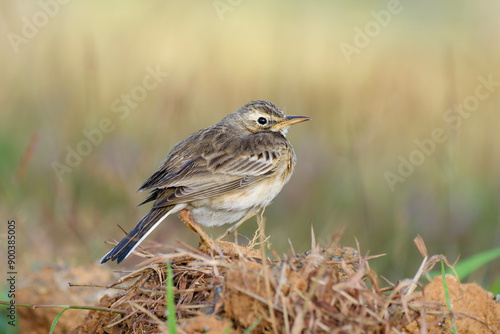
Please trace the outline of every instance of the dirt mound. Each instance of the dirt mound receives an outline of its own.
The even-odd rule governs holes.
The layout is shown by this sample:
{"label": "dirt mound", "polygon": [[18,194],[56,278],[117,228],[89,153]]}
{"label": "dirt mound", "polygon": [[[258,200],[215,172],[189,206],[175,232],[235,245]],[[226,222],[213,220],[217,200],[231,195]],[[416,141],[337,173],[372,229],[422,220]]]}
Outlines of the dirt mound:
{"label": "dirt mound", "polygon": [[[459,333],[500,333],[500,304],[495,302],[492,295],[475,284],[462,284],[453,276],[447,277],[452,312],[448,311],[441,277],[437,277],[424,287],[417,282],[436,264],[445,258],[438,256],[429,259],[426,255],[421,267],[414,278],[400,281],[394,284],[381,280],[368,264],[375,257],[362,257],[355,248],[333,246],[321,248],[313,243],[312,250],[300,255],[293,254],[280,258],[276,253],[273,260],[262,256],[263,251],[239,246],[226,242],[215,252],[208,253],[207,248],[193,249],[188,247],[173,249],[167,254],[150,254],[144,251],[138,255],[150,257],[135,271],[129,272],[115,283],[107,287],[100,286],[67,288],[67,282],[90,282],[99,284],[110,279],[110,273],[103,267],[75,268],[73,272],[63,269],[48,268],[30,277],[20,290],[23,301],[28,303],[90,305],[88,298],[106,293],[87,315],[82,310],[69,310],[59,320],[55,333],[68,332],[72,327],[71,333],[168,333],[166,309],[167,262],[171,265],[175,300],[177,333],[428,333],[448,333],[455,325]],[[35,333],[37,329],[46,332],[55,316],[61,309],[29,309],[18,307],[22,329]]]}
{"label": "dirt mound", "polygon": [[[449,294],[449,298],[452,306],[454,322],[458,333],[496,333],[500,332],[500,303],[495,302],[493,295],[474,283],[465,284],[461,284],[456,277],[448,275],[446,278]],[[438,276],[424,288],[426,301],[436,301],[441,305],[445,305],[446,301],[443,285],[442,276]],[[446,332],[445,327],[452,329],[453,325],[449,316],[445,317],[428,313],[425,320],[427,324],[427,330],[432,333]],[[417,321],[406,328],[411,332],[418,333]],[[425,323],[421,319],[419,323]],[[423,301],[424,297],[418,298]]]}
{"label": "dirt mound", "polygon": [[[76,267],[58,266],[46,267],[39,271],[29,275],[19,284],[16,301],[20,304],[25,304],[37,305],[37,308],[20,307],[16,308],[19,319],[20,333],[43,334],[48,333],[53,320],[62,309],[48,306],[55,305],[94,305],[106,292],[102,289],[94,289],[86,287],[70,287],[68,283],[71,282],[76,284],[81,283],[108,284],[113,278],[112,272],[101,266],[93,265]],[[79,310],[67,310],[59,320],[56,329],[56,333],[66,333],[83,322],[86,313]]]}
{"label": "dirt mound", "polygon": [[[367,258],[360,257],[356,250],[348,247],[314,247],[310,252],[281,259],[275,255],[276,260],[263,259],[254,252],[245,254],[241,248],[209,255],[198,250],[177,249],[171,254],[156,256],[142,264],[140,269],[125,276],[114,285],[127,285],[127,289],[112,296],[104,296],[99,305],[124,312],[120,315],[91,310],[85,322],[71,333],[145,333],[168,332],[166,324],[166,261],[172,265],[178,333],[242,333],[250,327],[254,333],[395,333],[446,332],[453,327],[452,318],[460,333],[492,333],[500,331],[500,306],[493,301],[493,297],[476,285],[461,284],[453,277],[448,277],[448,284],[453,310],[452,314],[446,308],[441,277],[437,278],[423,289],[417,290],[418,286],[415,280],[409,279],[382,288],[378,277],[370,268]],[[423,263],[424,271],[419,272],[417,279],[442,257],[436,257]]]}

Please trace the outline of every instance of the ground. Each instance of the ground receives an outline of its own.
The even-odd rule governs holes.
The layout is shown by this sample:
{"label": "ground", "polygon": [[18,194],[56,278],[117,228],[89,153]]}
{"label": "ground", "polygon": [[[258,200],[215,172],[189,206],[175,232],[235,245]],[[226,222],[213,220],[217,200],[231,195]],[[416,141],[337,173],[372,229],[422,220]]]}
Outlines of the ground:
{"label": "ground", "polygon": [[[311,250],[303,254],[274,255],[272,260],[263,256],[263,247],[243,247],[224,242],[215,251],[202,245],[198,248],[171,248],[167,254],[151,254],[144,251],[138,254],[147,258],[136,270],[117,278],[106,266],[95,266],[70,268],[58,267],[46,268],[27,277],[19,287],[18,303],[42,305],[86,305],[93,310],[67,310],[57,323],[55,333],[167,333],[166,301],[167,262],[171,264],[176,307],[177,329],[178,333],[242,333],[249,328],[255,333],[449,333],[455,324],[458,333],[500,333],[500,303],[495,302],[493,295],[476,284],[462,284],[453,275],[446,278],[452,312],[447,309],[442,277],[437,277],[424,286],[415,283],[415,278],[422,283],[425,279],[425,272],[442,257],[425,258],[422,268],[413,279],[403,279],[396,283],[383,282],[368,264],[375,258],[362,257],[356,249],[337,246],[336,242],[326,248],[314,245]],[[47,333],[53,320],[62,308],[36,308],[17,307],[22,333]]]}

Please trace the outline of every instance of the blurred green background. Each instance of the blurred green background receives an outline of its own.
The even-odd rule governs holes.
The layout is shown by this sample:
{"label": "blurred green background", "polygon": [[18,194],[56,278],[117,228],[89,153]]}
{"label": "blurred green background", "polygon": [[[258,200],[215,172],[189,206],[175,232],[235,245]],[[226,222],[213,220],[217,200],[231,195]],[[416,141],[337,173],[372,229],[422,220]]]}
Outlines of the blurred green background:
{"label": "blurred green background", "polygon": [[[412,241],[418,233],[424,238],[430,254],[444,254],[452,261],[500,246],[500,132],[496,129],[500,123],[500,26],[498,22],[499,2],[415,1],[122,1],[71,1],[65,4],[55,1],[1,1],[0,82],[0,217],[17,220],[17,254],[21,275],[49,263],[77,264],[95,262],[111,248],[103,242],[124,236],[117,224],[129,231],[149,208],[135,206],[146,198],[136,190],[151,175],[174,144],[196,130],[213,124],[251,100],[264,99],[275,103],[289,115],[309,115],[313,120],[293,127],[288,136],[299,158],[293,178],[265,213],[271,245],[281,254],[289,250],[289,239],[298,253],[310,249],[310,223],[314,225],[318,240],[326,244],[333,234],[344,228],[343,245],[356,246],[356,237],[363,253],[388,255],[371,262],[376,271],[394,281],[415,273],[422,259]],[[173,215],[147,239],[177,246],[176,239],[197,245],[197,237]],[[489,286],[500,274],[500,264],[497,260],[470,278]],[[423,155],[414,141],[429,141],[435,129],[442,129],[446,140],[434,143],[434,149]],[[66,165],[68,149],[85,152],[79,165],[55,172],[54,162]],[[93,137],[96,144],[89,144],[84,132],[94,133],[104,121],[107,132]],[[387,181],[387,172],[398,174],[398,167],[407,175],[391,186]],[[255,218],[238,231],[250,238],[256,227]],[[401,158],[414,161],[413,172],[401,169]],[[161,72],[155,88],[146,77],[156,70]],[[1,243],[5,245],[6,228],[1,228]],[[134,96],[126,105],[126,95]]]}

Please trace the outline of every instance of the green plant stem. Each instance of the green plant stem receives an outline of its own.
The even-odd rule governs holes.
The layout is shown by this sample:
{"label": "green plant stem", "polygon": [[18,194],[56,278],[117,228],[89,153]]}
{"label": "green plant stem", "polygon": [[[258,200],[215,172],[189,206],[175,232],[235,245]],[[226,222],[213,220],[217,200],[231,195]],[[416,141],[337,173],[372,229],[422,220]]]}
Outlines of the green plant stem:
{"label": "green plant stem", "polygon": [[444,265],[444,261],[441,261],[441,268],[443,284],[444,291],[446,302],[446,304],[451,316],[451,322],[453,326],[453,333],[458,334],[455,323],[454,318],[452,313],[451,302],[449,295],[449,292],[446,279],[445,269]]}
{"label": "green plant stem", "polygon": [[173,334],[177,333],[176,328],[176,313],[174,297],[173,286],[173,274],[170,262],[167,262],[167,280],[166,289],[167,311],[167,320],[169,331],[169,333]]}

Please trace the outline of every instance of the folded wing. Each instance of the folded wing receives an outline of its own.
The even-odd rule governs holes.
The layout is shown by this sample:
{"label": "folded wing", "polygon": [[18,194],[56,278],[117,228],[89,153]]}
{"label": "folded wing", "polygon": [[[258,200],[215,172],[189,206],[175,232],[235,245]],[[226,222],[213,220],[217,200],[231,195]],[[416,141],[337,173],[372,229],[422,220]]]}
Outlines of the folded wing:
{"label": "folded wing", "polygon": [[[281,134],[273,132],[265,132],[226,141],[221,141],[198,156],[187,156],[179,160],[179,151],[176,154],[177,160],[173,162],[167,159],[162,167],[142,186],[140,190],[153,189],[150,195],[142,204],[153,201],[156,208],[213,197],[238,189],[252,183],[257,182],[271,175],[278,165],[278,159],[284,150],[288,149],[288,144],[286,140]],[[180,160],[184,163],[178,167],[173,169],[172,164],[179,164]],[[273,145],[269,145],[269,140],[273,140]]]}

